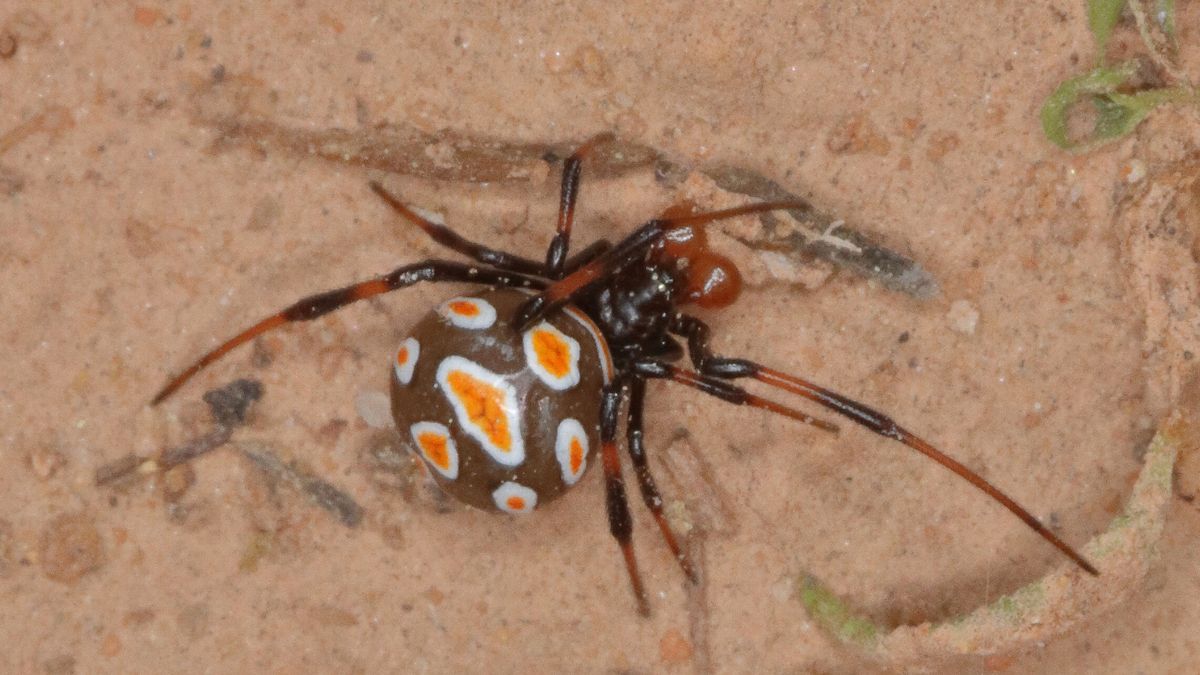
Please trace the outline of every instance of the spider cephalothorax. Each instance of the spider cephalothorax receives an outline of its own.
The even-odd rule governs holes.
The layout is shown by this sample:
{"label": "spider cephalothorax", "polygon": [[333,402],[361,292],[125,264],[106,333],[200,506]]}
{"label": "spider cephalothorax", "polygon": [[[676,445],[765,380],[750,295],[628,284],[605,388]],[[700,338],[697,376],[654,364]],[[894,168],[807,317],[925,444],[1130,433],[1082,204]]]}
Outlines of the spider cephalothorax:
{"label": "spider cephalothorax", "polygon": [[[746,360],[716,356],[708,347],[709,326],[681,309],[689,303],[716,310],[737,299],[741,283],[735,264],[708,248],[704,224],[729,217],[804,206],[787,202],[761,203],[701,214],[682,206],[646,223],[615,244],[599,240],[568,258],[582,161],[597,144],[609,140],[603,134],[582,145],[564,164],[558,224],[543,263],[467,241],[445,225],[418,214],[375,182],[369,186],[399,213],[439,243],[474,260],[470,263],[432,260],[406,265],[374,279],[307,297],[226,341],[168,382],[152,402],[158,404],[202,368],[239,345],[287,322],[311,320],[356,301],[426,281],[470,282],[491,289],[446,300],[419,322],[395,352],[391,371],[393,412],[401,438],[430,468],[435,479],[448,493],[477,508],[527,514],[577,483],[598,452],[605,475],[609,528],[621,547],[640,612],[649,612],[631,542],[632,528],[616,440],[622,400],[628,399],[627,450],[645,503],[686,575],[694,582],[697,574],[662,513],[663,503],[648,466],[642,435],[646,380],[667,379],[732,403],[763,409],[833,432],[838,427],[790,406],[749,393],[731,381],[744,378],[802,397],[928,456],[1001,503],[1088,573],[1099,572],[1016,502],[974,472],[872,408],[800,378]],[[675,365],[686,355],[692,369]]]}

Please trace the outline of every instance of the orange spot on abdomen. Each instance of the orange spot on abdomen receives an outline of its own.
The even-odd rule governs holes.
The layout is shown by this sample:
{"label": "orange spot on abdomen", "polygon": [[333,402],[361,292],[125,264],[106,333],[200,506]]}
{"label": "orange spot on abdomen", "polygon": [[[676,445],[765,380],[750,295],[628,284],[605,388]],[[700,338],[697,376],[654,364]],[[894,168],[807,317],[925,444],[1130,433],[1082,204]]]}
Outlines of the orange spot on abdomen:
{"label": "orange spot on abdomen", "polygon": [[453,312],[461,316],[472,317],[479,315],[480,309],[475,303],[467,301],[454,301],[449,304],[449,309]]}
{"label": "orange spot on abdomen", "polygon": [[572,438],[570,442],[570,449],[569,456],[571,473],[575,474],[579,474],[584,458],[584,452],[581,444],[578,438]]}
{"label": "orange spot on abdomen", "polygon": [[508,507],[514,510],[523,510],[525,507],[525,500],[518,496],[511,496],[507,498],[506,503]]}
{"label": "orange spot on abdomen", "polygon": [[466,412],[469,421],[483,431],[491,443],[504,452],[509,452],[512,447],[512,438],[506,414],[503,407],[504,391],[461,370],[454,370],[449,373],[447,380],[454,396],[459,400]]}
{"label": "orange spot on abdomen", "polygon": [[426,432],[418,435],[417,440],[427,458],[438,467],[444,470],[449,470],[450,466],[450,460],[447,448],[447,438],[443,435],[431,432]]}
{"label": "orange spot on abdomen", "polygon": [[555,378],[565,378],[571,371],[570,357],[570,348],[564,341],[552,332],[547,330],[537,330],[533,336],[533,345],[540,365]]}

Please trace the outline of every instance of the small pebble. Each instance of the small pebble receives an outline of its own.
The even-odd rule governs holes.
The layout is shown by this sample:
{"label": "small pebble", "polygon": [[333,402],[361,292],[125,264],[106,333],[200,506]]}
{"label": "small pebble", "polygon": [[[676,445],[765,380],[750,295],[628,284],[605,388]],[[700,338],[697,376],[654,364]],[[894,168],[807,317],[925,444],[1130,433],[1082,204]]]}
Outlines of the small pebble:
{"label": "small pebble", "polygon": [[948,154],[958,148],[961,144],[960,137],[952,132],[938,131],[930,135],[928,148],[926,153],[927,157],[930,161],[936,162],[942,159]]}
{"label": "small pebble", "polygon": [[787,282],[794,283],[798,282],[800,278],[800,272],[797,265],[785,254],[775,251],[764,250],[758,252],[758,255],[765,264],[770,275],[776,279]]}
{"label": "small pebble", "polygon": [[388,395],[382,392],[373,390],[360,391],[356,396],[355,401],[356,410],[365,423],[371,428],[380,429],[386,429],[395,426],[391,414],[390,399]]}
{"label": "small pebble", "polygon": [[82,514],[66,514],[53,519],[42,532],[39,550],[39,556],[43,574],[51,580],[69,584],[77,581],[86,574],[100,568],[105,563],[105,553],[100,535],[92,521]]}
{"label": "small pebble", "polygon": [[114,633],[108,633],[103,640],[101,644],[101,654],[109,658],[117,656],[122,651],[122,643],[119,637]]}
{"label": "small pebble", "polygon": [[13,34],[6,31],[0,34],[0,58],[7,59],[15,55],[17,48],[17,42],[16,38]]}
{"label": "small pebble", "polygon": [[152,27],[162,18],[162,13],[158,10],[153,8],[142,6],[138,6],[134,8],[133,19],[139,26],[147,28]]}
{"label": "small pebble", "polygon": [[1139,182],[1146,176],[1146,165],[1142,160],[1134,158],[1130,160],[1123,165],[1121,169],[1121,173],[1125,181],[1130,184],[1134,184]]}
{"label": "small pebble", "polygon": [[240,425],[245,422],[247,413],[251,403],[261,398],[263,391],[261,383],[254,380],[244,379],[239,379],[220,388],[208,391],[203,395],[203,399],[208,406],[213,417],[218,424],[231,427]]}
{"label": "small pebble", "polygon": [[190,464],[185,463],[167,470],[162,477],[162,487],[164,499],[169,502],[176,502],[181,499],[195,482],[195,473]]}
{"label": "small pebble", "polygon": [[777,580],[769,589],[771,596],[778,601],[783,602],[790,600],[795,596],[796,590],[796,584],[794,579],[790,577],[784,577]]}
{"label": "small pebble", "polygon": [[30,452],[28,459],[30,468],[37,478],[43,481],[49,480],[58,470],[65,465],[66,461],[62,454],[50,448],[40,447]]}
{"label": "small pebble", "polygon": [[660,659],[667,664],[683,664],[689,662],[693,653],[693,647],[689,640],[677,629],[672,628],[665,633],[660,641]]}
{"label": "small pebble", "polygon": [[973,307],[971,303],[965,300],[958,300],[953,302],[948,312],[947,317],[950,324],[950,328],[955,331],[967,335],[973,335],[976,329],[980,315],[978,311]]}
{"label": "small pebble", "polygon": [[854,113],[840,119],[830,131],[826,141],[827,150],[836,155],[872,154],[880,156],[887,155],[891,148],[890,142],[884,134],[865,113]]}

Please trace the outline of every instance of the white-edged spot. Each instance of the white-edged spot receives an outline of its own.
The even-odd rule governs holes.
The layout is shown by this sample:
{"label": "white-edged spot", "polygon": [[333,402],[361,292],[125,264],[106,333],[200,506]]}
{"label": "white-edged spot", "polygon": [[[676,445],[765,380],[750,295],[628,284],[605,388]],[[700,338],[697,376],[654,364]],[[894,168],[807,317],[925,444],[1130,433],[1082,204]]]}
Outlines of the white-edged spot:
{"label": "white-edged spot", "polygon": [[447,427],[439,423],[433,422],[417,422],[410,427],[410,433],[419,452],[426,462],[445,478],[452,480],[457,478],[459,470],[459,459],[456,446]]}
{"label": "white-edged spot", "polygon": [[566,418],[558,425],[555,444],[555,453],[560,466],[564,483],[569,486],[574,485],[582,476],[586,468],[586,460],[588,452],[588,439],[583,427],[578,420],[571,418]]}
{"label": "white-edged spot", "polygon": [[456,355],[447,357],[439,363],[436,376],[443,393],[454,408],[458,422],[471,437],[480,443],[484,450],[496,461],[506,466],[518,466],[524,461],[525,451],[520,426],[520,411],[515,388],[503,377],[466,358]]}
{"label": "white-edged spot", "polygon": [[489,303],[479,298],[465,297],[456,297],[443,302],[438,309],[439,314],[452,324],[458,327],[473,330],[481,330],[489,328],[495,323],[497,315],[494,307]]}
{"label": "white-edged spot", "polygon": [[496,506],[504,512],[512,514],[523,514],[532,512],[537,503],[537,493],[532,489],[514,482],[505,482],[496,489],[492,494]]}
{"label": "white-edged spot", "polygon": [[563,391],[577,384],[580,379],[579,362],[580,348],[579,343],[550,324],[542,321],[525,332],[523,336],[523,346],[527,364],[539,379],[553,389]]}
{"label": "white-edged spot", "polygon": [[613,360],[607,343],[598,327],[585,313],[573,306],[567,306],[563,308],[563,313],[575,320],[591,335],[595,344],[597,355],[601,362],[602,375],[605,384],[611,383],[614,373]]}
{"label": "white-edged spot", "polygon": [[402,342],[396,353],[394,361],[394,371],[400,383],[406,385],[411,382],[415,366],[420,353],[420,347],[419,343],[415,338],[409,337]]}

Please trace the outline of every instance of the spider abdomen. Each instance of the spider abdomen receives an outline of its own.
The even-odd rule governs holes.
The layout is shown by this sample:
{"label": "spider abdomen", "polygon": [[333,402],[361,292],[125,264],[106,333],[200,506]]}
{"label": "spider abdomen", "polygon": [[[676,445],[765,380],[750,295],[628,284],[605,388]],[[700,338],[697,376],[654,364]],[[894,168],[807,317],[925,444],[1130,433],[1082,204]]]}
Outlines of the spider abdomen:
{"label": "spider abdomen", "polygon": [[529,295],[512,289],[496,289],[448,299],[419,322],[397,350],[392,367],[392,412],[403,443],[425,461],[436,481],[449,495],[476,508],[522,514],[558,497],[583,476],[599,444],[600,391],[612,378],[612,361],[606,343],[593,322],[578,308],[567,306],[520,334],[511,327],[512,316]]}

